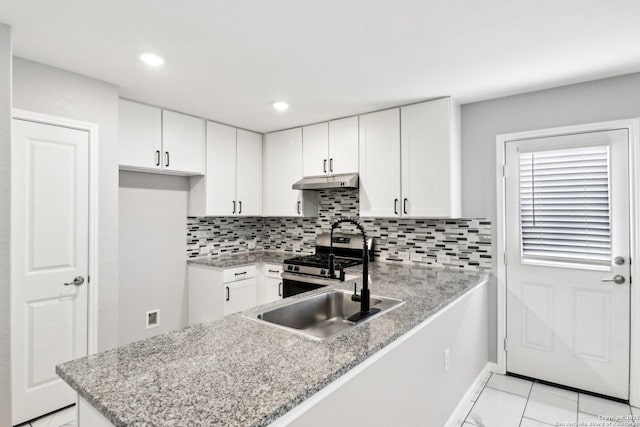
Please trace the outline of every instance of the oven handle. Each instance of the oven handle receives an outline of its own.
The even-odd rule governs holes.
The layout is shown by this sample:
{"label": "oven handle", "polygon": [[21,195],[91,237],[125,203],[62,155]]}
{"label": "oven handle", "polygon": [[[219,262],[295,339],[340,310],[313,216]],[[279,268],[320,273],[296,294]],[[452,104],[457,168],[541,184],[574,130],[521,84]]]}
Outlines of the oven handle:
{"label": "oven handle", "polygon": [[313,284],[324,286],[340,283],[339,279],[331,279],[318,277],[302,274],[291,273],[287,272],[280,273],[283,280],[288,280]]}

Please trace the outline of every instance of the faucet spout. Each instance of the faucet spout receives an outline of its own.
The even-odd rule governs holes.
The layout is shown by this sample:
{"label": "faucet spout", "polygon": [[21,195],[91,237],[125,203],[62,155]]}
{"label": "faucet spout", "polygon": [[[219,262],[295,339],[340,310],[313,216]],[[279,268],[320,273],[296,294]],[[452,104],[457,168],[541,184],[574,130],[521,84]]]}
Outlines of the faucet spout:
{"label": "faucet spout", "polygon": [[333,253],[333,234],[335,229],[339,227],[343,223],[349,223],[356,226],[362,236],[363,241],[362,260],[362,270],[363,274],[362,279],[362,288],[359,297],[355,291],[352,300],[360,302],[360,311],[349,318],[350,321],[356,322],[379,312],[379,309],[371,309],[370,304],[370,293],[368,280],[369,256],[369,249],[367,243],[367,238],[365,228],[357,221],[350,218],[341,218],[332,224],[331,228],[330,243],[329,268],[331,277],[335,279],[335,257]]}

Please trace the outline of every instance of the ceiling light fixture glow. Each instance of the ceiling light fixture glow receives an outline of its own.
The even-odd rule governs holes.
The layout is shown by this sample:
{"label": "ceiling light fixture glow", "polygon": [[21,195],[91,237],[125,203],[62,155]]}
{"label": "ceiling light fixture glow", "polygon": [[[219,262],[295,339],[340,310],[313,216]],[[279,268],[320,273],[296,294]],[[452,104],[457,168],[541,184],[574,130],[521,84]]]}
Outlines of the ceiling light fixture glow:
{"label": "ceiling light fixture glow", "polygon": [[144,52],[139,55],[140,60],[141,60],[147,65],[153,67],[157,67],[163,65],[165,61],[162,57],[156,54],[148,52]]}
{"label": "ceiling light fixture glow", "polygon": [[285,102],[277,101],[279,102],[275,102],[272,104],[274,109],[275,109],[278,111],[284,111],[288,109],[289,105]]}

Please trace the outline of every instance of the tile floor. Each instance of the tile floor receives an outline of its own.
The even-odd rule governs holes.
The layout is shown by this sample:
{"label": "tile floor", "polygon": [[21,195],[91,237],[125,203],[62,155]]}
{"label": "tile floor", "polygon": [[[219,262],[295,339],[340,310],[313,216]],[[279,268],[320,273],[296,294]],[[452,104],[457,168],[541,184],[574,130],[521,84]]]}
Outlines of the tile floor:
{"label": "tile floor", "polygon": [[48,415],[18,426],[19,427],[77,427],[76,418],[76,409],[74,405]]}
{"label": "tile floor", "polygon": [[492,374],[473,400],[473,405],[462,425],[464,427],[537,427],[560,426],[640,426],[640,409],[630,407],[629,405],[605,399],[508,376]]}
{"label": "tile floor", "polygon": [[[525,380],[518,378],[496,374],[492,374],[472,400],[472,406],[461,427],[528,427],[573,426],[593,427],[602,426],[629,426],[640,427],[640,409],[621,403]],[[76,414],[73,406],[18,427],[76,427]]]}

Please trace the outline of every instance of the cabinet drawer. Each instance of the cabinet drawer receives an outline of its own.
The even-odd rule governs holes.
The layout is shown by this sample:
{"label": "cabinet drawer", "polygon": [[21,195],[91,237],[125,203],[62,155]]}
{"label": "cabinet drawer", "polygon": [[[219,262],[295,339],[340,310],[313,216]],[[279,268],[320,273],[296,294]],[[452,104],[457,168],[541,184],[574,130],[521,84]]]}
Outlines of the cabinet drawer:
{"label": "cabinet drawer", "polygon": [[248,266],[237,267],[229,269],[225,269],[223,273],[223,282],[228,283],[246,279],[253,278],[256,276],[256,265],[246,265]]}
{"label": "cabinet drawer", "polygon": [[281,274],[283,270],[282,265],[266,264],[264,267],[265,271],[265,275],[266,277],[279,279],[281,278]]}

